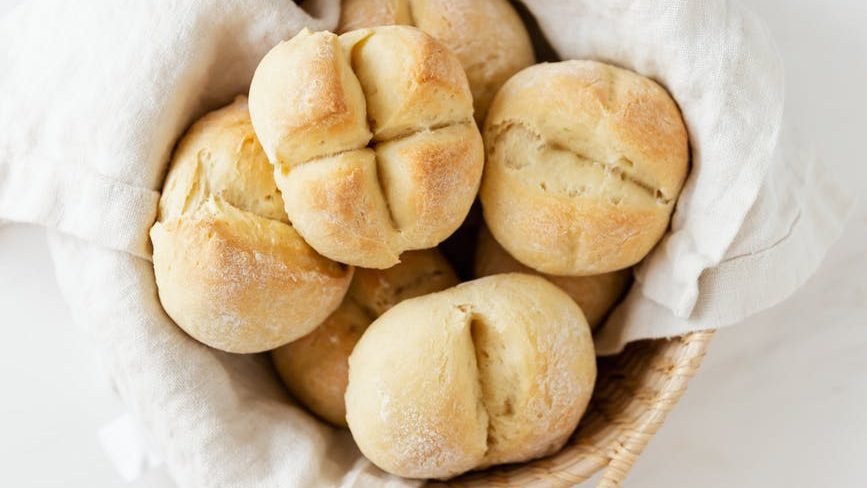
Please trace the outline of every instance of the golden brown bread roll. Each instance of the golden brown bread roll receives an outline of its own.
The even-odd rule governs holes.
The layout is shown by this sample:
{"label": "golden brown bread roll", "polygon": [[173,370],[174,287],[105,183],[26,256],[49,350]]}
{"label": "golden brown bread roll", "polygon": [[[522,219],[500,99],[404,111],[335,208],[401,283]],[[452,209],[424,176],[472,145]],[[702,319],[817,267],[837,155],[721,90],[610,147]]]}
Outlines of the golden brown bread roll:
{"label": "golden brown bread roll", "polygon": [[[598,275],[574,277],[549,275],[541,275],[566,292],[580,307],[591,329],[595,331],[612,307],[622,295],[631,281],[631,271],[627,269]],[[496,241],[484,226],[479,233],[474,264],[475,276],[480,277],[513,272],[532,274],[541,274],[525,266],[508,254]]]}
{"label": "golden brown bread roll", "polygon": [[168,315],[192,337],[214,348],[237,353],[251,353],[272,349],[307,334],[339,305],[350,283],[353,268],[326,259],[311,249],[288,223],[271,168],[253,132],[245,98],[239,97],[233,104],[206,115],[189,129],[174,152],[160,201],[158,220],[151,229],[155,275],[160,299]]}
{"label": "golden brown bread roll", "polygon": [[506,0],[343,0],[338,33],[374,26],[402,24],[415,26],[439,40],[455,53],[466,72],[474,99],[475,117],[479,124],[483,123],[489,105],[500,86],[516,72],[534,63],[534,54],[529,35],[517,13]]}
{"label": "golden brown bread roll", "polygon": [[372,321],[396,304],[406,299],[445,289],[458,284],[458,279],[448,263],[437,250],[410,251],[401,256],[401,263],[387,270],[357,269],[349,290],[341,305],[314,331],[303,338],[274,350],[272,355],[276,368],[293,396],[322,418],[337,426],[346,426],[344,395],[348,379],[348,358],[358,340]]}
{"label": "golden brown bread roll", "polygon": [[250,90],[250,110],[255,130],[275,169],[276,182],[284,195],[285,209],[295,228],[313,248],[327,257],[348,264],[381,269],[395,265],[402,251],[435,247],[459,226],[473,202],[481,176],[484,156],[480,134],[472,119],[472,102],[466,79],[458,61],[443,45],[413,27],[392,26],[355,31],[339,36],[325,32],[304,32],[272,49],[262,60],[255,73]]}
{"label": "golden brown bread roll", "polygon": [[687,133],[677,105],[663,88],[651,80],[629,71],[592,61],[569,61],[531,66],[511,78],[496,96],[485,124],[486,167],[480,194],[486,223],[497,241],[518,261],[541,272],[558,275],[592,275],[623,269],[636,264],[648,253],[664,233],[688,169],[689,158]]}
{"label": "golden brown bread roll", "polygon": [[401,302],[376,320],[363,335],[349,359],[349,380],[346,396],[347,421],[355,441],[366,457],[387,472],[410,478],[446,478],[495,464],[525,461],[552,453],[560,449],[576,426],[590,399],[597,371],[590,330],[579,308],[564,292],[541,277],[519,274],[502,274],[464,283],[454,288]]}

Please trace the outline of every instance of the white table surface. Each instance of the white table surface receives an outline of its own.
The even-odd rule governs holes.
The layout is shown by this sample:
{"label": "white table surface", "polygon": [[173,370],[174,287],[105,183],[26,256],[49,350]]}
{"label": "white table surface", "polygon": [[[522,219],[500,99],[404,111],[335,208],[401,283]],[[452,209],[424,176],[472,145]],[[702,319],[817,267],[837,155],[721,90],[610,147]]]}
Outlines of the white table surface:
{"label": "white table surface", "polygon": [[[702,369],[681,402],[635,466],[626,487],[704,488],[867,487],[867,218],[867,202],[861,201],[842,239],[831,250],[819,272],[794,297],[736,327],[719,332]],[[130,484],[124,484],[98,446],[96,430],[124,411],[102,377],[86,338],[76,328],[56,286],[43,230],[28,226],[0,227],[0,487],[80,487],[99,488],[123,486],[157,488],[174,486],[161,468]],[[805,134],[810,134],[824,159],[856,189],[867,187],[867,163],[863,149],[867,131],[867,2],[859,0],[798,1],[756,0],[750,3],[765,16],[774,31],[787,64],[787,109]],[[0,0],[1,14],[22,0]]]}

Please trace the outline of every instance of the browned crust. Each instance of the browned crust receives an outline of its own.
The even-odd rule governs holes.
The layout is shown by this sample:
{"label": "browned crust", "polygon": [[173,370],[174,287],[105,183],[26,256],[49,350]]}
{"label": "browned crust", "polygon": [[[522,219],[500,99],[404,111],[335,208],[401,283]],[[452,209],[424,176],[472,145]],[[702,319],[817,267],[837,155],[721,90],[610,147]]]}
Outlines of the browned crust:
{"label": "browned crust", "polygon": [[175,322],[197,340],[221,350],[240,353],[260,352],[282,345],[307,333],[337,307],[349,285],[353,269],[318,255],[288,223],[281,194],[274,180],[273,170],[253,132],[245,98],[239,97],[233,104],[208,114],[191,126],[174,153],[161,199],[159,220],[151,230],[155,276],[162,305]]}
{"label": "browned crust", "polygon": [[341,17],[337,32],[343,33],[358,29],[385,25],[406,24],[413,25],[440,41],[455,54],[466,72],[472,93],[476,122],[483,123],[490,103],[500,86],[514,74],[535,62],[535,58],[530,37],[521,19],[507,0],[344,0],[342,4]]}
{"label": "browned crust", "polygon": [[391,473],[410,478],[445,478],[493,464],[519,462],[550,454],[562,446],[576,426],[590,398],[596,374],[595,357],[590,331],[578,307],[565,293],[540,277],[518,274],[502,274],[464,283],[444,291],[404,301],[376,320],[360,339],[350,358],[349,382],[345,397],[348,424],[361,451],[378,466]]}
{"label": "browned crust", "polygon": [[[547,279],[567,293],[581,308],[591,328],[595,330],[625,291],[631,281],[631,269],[583,277],[560,276],[541,274]],[[513,272],[536,274],[540,273],[520,263],[506,252],[496,241],[488,229],[484,226],[479,234],[474,260],[474,276],[480,277]]]}
{"label": "browned crust", "polygon": [[688,139],[685,125],[674,102],[660,85],[635,73],[593,61],[568,61],[530,67],[510,79],[494,100],[484,131],[488,156],[480,194],[486,222],[498,242],[521,263],[542,273],[581,276],[605,273],[626,268],[642,260],[662,236],[689,167]]}
{"label": "browned crust", "polygon": [[355,345],[371,322],[401,301],[445,289],[458,284],[458,279],[448,262],[434,249],[408,252],[401,256],[401,263],[387,270],[359,269],[353,278],[350,289],[339,308],[326,319],[323,324],[306,336],[271,352],[276,368],[292,394],[316,414],[332,424],[342,427],[346,427],[344,394],[348,380],[348,359]]}
{"label": "browned crust", "polygon": [[[277,167],[277,185],[292,197],[285,202],[286,211],[299,233],[322,254],[345,263],[367,267],[386,268],[395,264],[402,251],[432,247],[454,232],[472,204],[481,175],[484,160],[480,135],[472,120],[472,98],[461,65],[445,47],[431,37],[411,27],[392,26],[356,31],[341,36],[342,50],[336,51],[334,34],[303,32],[267,55],[258,69],[251,88],[251,108],[254,124],[266,148],[277,148],[268,155]],[[372,169],[352,154],[368,146],[374,149],[411,140],[418,146],[415,151],[403,151],[412,175],[405,178],[407,196],[396,199],[377,163]],[[270,109],[267,103],[301,81],[331,93],[320,95],[325,106],[285,113]],[[451,140],[450,147],[436,146],[436,133],[455,126],[462,127],[461,138]],[[285,83],[260,78],[278,70],[275,66],[300,72]],[[369,135],[368,124],[375,134],[374,140],[354,138],[359,118],[366,116],[364,132]],[[327,70],[305,61],[316,57],[312,53],[328,53]],[[341,119],[346,112],[352,120],[352,124],[332,123],[331,116]],[[297,126],[315,126],[309,132],[312,139],[293,129]],[[343,99],[348,107],[361,107],[360,111],[339,111]],[[327,164],[329,169],[313,170],[310,166]],[[323,118],[312,118],[317,114],[331,114]],[[333,66],[343,67],[340,73]],[[459,191],[445,192],[452,187]]]}

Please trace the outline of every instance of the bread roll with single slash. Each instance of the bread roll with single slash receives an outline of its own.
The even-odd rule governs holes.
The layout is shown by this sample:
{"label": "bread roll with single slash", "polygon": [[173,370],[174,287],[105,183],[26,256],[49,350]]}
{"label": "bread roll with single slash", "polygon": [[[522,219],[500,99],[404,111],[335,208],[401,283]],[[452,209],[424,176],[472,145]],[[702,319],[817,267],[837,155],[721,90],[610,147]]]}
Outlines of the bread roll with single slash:
{"label": "bread roll with single slash", "polygon": [[337,426],[346,427],[344,396],[348,379],[348,359],[355,345],[370,323],[393,306],[406,299],[445,289],[458,284],[458,279],[448,262],[436,249],[412,251],[402,254],[400,263],[389,269],[381,270],[357,268],[348,292],[341,305],[314,331],[298,340],[272,351],[272,357],[278,372],[293,396],[320,417]]}
{"label": "bread roll with single slash", "polygon": [[385,25],[413,25],[440,41],[455,54],[466,72],[474,102],[475,118],[479,124],[483,123],[490,103],[500,86],[514,74],[524,68],[533,64],[535,59],[530,37],[521,19],[507,0],[343,0],[338,33],[357,29]]}
{"label": "bread roll with single slash", "polygon": [[365,332],[350,357],[346,404],[348,425],[362,453],[376,465],[390,473],[409,478],[449,478],[471,470],[504,463],[523,462],[559,451],[576,427],[591,397],[597,371],[591,332],[577,304],[561,290],[541,277],[521,274],[502,274],[467,282],[447,290],[404,301],[378,318]]}
{"label": "bread roll with single slash", "polygon": [[253,353],[273,349],[309,333],[339,306],[350,283],[354,269],[320,256],[294,230],[284,212],[282,197],[275,184],[272,169],[253,132],[245,98],[240,97],[230,105],[206,115],[189,128],[174,152],[160,201],[158,220],[151,229],[155,275],[160,300],[165,310],[175,323],[195,339],[217,349],[237,353]]}
{"label": "bread roll with single slash", "polygon": [[480,194],[486,224],[497,241],[521,263],[545,274],[580,276],[606,273],[630,267],[644,258],[664,234],[689,167],[689,146],[687,132],[678,107],[661,85],[630,71],[593,61],[566,61],[529,67],[511,78],[496,95],[485,124],[486,167]]}
{"label": "bread roll with single slash", "polygon": [[339,37],[331,33],[305,31],[273,48],[258,65],[250,90],[250,109],[254,128],[275,170],[276,183],[284,195],[285,208],[290,221],[306,241],[322,255],[346,264],[382,269],[396,265],[403,251],[433,248],[457,229],[468,212],[477,192],[484,161],[482,139],[472,118],[472,100],[463,69],[453,54],[439,42],[413,27],[393,26],[352,31]]}

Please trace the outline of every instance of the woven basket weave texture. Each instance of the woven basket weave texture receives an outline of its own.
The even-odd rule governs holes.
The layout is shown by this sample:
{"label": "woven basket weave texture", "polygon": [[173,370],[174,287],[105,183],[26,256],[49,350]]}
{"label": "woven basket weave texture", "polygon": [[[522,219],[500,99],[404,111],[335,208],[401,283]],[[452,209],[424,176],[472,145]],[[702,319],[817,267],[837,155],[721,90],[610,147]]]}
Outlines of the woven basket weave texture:
{"label": "woven basket weave texture", "polygon": [[[615,488],[621,486],[630,469],[649,441],[661,426],[668,412],[673,409],[702,362],[713,332],[695,332],[674,339],[642,341],[628,345],[621,354],[599,359],[599,373],[592,400],[579,426],[565,447],[555,455],[528,463],[503,466],[463,476],[450,481],[449,486],[474,488],[515,486],[556,488],[573,486],[589,478],[603,468],[603,475],[596,488]],[[432,483],[427,486],[444,485],[441,483]]]}

